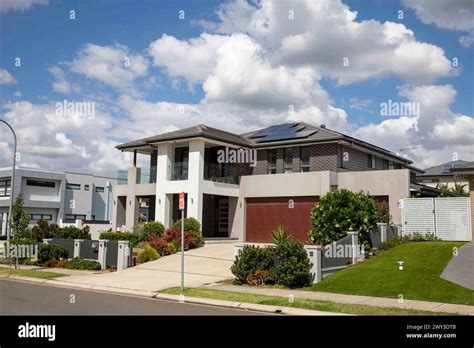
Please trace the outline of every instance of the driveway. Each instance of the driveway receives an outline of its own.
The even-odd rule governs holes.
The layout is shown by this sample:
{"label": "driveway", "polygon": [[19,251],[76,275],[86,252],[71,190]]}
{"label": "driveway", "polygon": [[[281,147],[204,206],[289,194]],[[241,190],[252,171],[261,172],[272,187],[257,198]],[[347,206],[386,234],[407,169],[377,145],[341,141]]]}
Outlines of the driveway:
{"label": "driveway", "polygon": [[[98,286],[112,287],[117,288],[142,291],[156,291],[171,287],[180,286],[180,253],[163,257],[155,261],[148,262],[122,271],[98,274],[79,275],[57,278],[62,282]],[[233,277],[230,268],[234,260],[233,250],[235,243],[222,243],[218,244],[208,244],[199,248],[190,250],[185,252],[185,286],[190,287],[195,287],[210,284]]]}
{"label": "driveway", "polygon": [[453,256],[450,262],[441,275],[441,278],[457,284],[472,290],[474,290],[474,242],[469,242],[461,247],[458,251],[458,256]]}

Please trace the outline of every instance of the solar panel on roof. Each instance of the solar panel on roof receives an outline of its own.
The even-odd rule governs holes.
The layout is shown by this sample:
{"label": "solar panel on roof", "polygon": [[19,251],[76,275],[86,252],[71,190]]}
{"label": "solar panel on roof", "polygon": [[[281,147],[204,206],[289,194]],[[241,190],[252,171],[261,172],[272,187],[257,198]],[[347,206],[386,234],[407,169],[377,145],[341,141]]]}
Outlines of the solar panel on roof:
{"label": "solar panel on roof", "polygon": [[453,166],[453,164],[451,163],[446,163],[448,164],[444,164],[442,168],[442,174],[444,174],[451,173]]}

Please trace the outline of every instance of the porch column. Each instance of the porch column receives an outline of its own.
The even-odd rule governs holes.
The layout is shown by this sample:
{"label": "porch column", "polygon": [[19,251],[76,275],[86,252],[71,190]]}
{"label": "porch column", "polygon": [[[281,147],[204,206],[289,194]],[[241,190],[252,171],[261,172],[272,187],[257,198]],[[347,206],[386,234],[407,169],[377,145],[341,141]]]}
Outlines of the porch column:
{"label": "porch column", "polygon": [[189,155],[188,176],[189,186],[187,200],[187,216],[196,218],[202,225],[203,196],[202,189],[202,184],[204,173],[204,158],[205,144],[204,140],[197,139],[199,140],[191,140],[189,144]]}
{"label": "porch column", "polygon": [[129,167],[128,172],[127,191],[126,206],[125,210],[126,212],[125,227],[129,232],[135,224],[136,224],[138,220],[138,216],[139,208],[136,197],[136,186],[138,178],[139,172],[139,168],[135,167]]}
{"label": "porch column", "polygon": [[171,227],[170,211],[172,203],[166,189],[171,176],[171,167],[173,160],[173,145],[169,142],[164,144],[159,144],[157,152],[157,170],[155,212],[155,220],[161,222],[166,228]]}
{"label": "porch column", "polygon": [[3,213],[2,216],[1,233],[2,236],[6,235],[7,226],[8,214],[9,213]]}

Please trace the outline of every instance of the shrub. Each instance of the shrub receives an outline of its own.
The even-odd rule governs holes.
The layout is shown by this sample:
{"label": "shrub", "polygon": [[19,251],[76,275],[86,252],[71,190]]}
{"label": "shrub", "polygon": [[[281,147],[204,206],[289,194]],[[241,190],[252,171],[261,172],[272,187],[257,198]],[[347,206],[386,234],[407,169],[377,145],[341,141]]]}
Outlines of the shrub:
{"label": "shrub", "polygon": [[156,250],[148,244],[146,242],[143,247],[143,250],[139,253],[138,258],[138,262],[140,263],[144,263],[146,262],[155,260],[159,258],[160,256]]}
{"label": "shrub", "polygon": [[64,268],[70,269],[83,270],[99,270],[101,269],[101,265],[98,261],[83,259],[79,257],[75,257],[66,264],[65,263]]}
{"label": "shrub", "polygon": [[101,233],[99,238],[101,239],[112,240],[124,240],[129,241],[134,245],[138,245],[141,239],[141,235],[139,233],[129,232],[115,232],[107,231]]}
{"label": "shrub", "polygon": [[274,251],[276,257],[274,266],[271,272],[272,277],[277,284],[280,285],[291,288],[309,286],[312,282],[313,277],[310,271],[312,266],[302,243],[288,235],[285,237],[280,236],[280,240],[276,244]]}
{"label": "shrub", "polygon": [[65,227],[57,229],[57,230],[53,236],[53,238],[60,239],[91,239],[91,235],[89,234],[90,229],[87,225],[82,229],[76,227],[71,225]]}
{"label": "shrub", "polygon": [[39,220],[38,220],[36,225],[32,228],[32,235],[34,239],[38,242],[42,242],[44,240],[42,239],[52,238],[53,234],[50,228],[48,221],[41,219]]}
{"label": "shrub", "polygon": [[147,240],[149,236],[154,235],[160,236],[162,235],[164,231],[164,227],[162,223],[157,221],[150,221],[148,222],[143,224],[141,228],[141,237],[142,241],[146,241]]}
{"label": "shrub", "polygon": [[403,235],[404,236],[396,236],[392,238],[386,242],[383,243],[380,249],[385,250],[387,250],[399,245],[406,243],[412,242],[433,241],[440,241],[440,239],[433,234],[427,233],[429,234],[423,234],[415,232],[415,233]]}
{"label": "shrub", "polygon": [[38,248],[37,264],[44,265],[48,262],[53,260],[57,261],[63,258],[67,258],[68,254],[67,250],[63,246],[54,244],[40,244]]}
{"label": "shrub", "polygon": [[389,205],[386,201],[382,202],[377,205],[376,218],[376,222],[381,223],[391,224],[392,222],[392,217],[390,213],[389,212]]}
{"label": "shrub", "polygon": [[176,253],[177,249],[175,245],[175,244],[168,242],[164,237],[160,237],[153,235],[151,236],[150,236],[148,240],[148,244],[159,253],[159,255],[163,256],[172,254]]}
{"label": "shrub", "polygon": [[348,231],[359,231],[363,234],[368,234],[375,225],[377,213],[375,200],[361,192],[355,193],[345,189],[341,189],[328,193],[321,197],[320,202],[316,204],[311,213],[311,220],[312,228],[308,236],[311,242],[325,245],[338,240],[346,235]]}
{"label": "shrub", "polygon": [[262,286],[266,284],[272,283],[272,279],[269,271],[265,270],[258,270],[254,273],[252,273],[247,276],[246,280],[247,284],[254,286]]}
{"label": "shrub", "polygon": [[[184,219],[184,231],[188,232],[195,238],[196,242],[196,247],[202,245],[203,239],[201,230],[201,226],[198,220],[192,217],[189,217]],[[181,220],[179,220],[174,223],[173,228],[177,228],[181,229]]]}
{"label": "shrub", "polygon": [[271,254],[269,250],[265,248],[260,248],[256,246],[250,245],[246,245],[241,252],[236,258],[233,265],[231,267],[231,271],[235,277],[234,282],[238,284],[243,284],[247,282],[247,277],[252,274],[254,274],[257,270],[264,271],[269,271],[271,268],[273,263],[273,259]]}

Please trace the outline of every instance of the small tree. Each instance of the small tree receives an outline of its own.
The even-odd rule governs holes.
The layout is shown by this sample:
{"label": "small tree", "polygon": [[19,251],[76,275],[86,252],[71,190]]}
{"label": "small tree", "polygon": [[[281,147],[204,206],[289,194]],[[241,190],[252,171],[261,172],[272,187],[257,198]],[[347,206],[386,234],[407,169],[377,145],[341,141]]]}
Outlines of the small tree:
{"label": "small tree", "polygon": [[308,233],[309,240],[315,243],[326,245],[338,240],[346,235],[348,231],[358,231],[367,235],[377,222],[377,208],[375,200],[362,192],[356,193],[345,189],[341,189],[328,193],[321,197],[320,202],[316,204],[311,213],[311,218],[312,230]]}
{"label": "small tree", "polygon": [[[28,227],[30,218],[23,210],[24,201],[21,192],[17,197],[12,207],[11,216],[9,221],[11,238],[10,240],[11,244],[16,246],[23,244],[33,243],[31,231]],[[15,263],[15,268],[19,268],[18,255],[16,252]]]}

